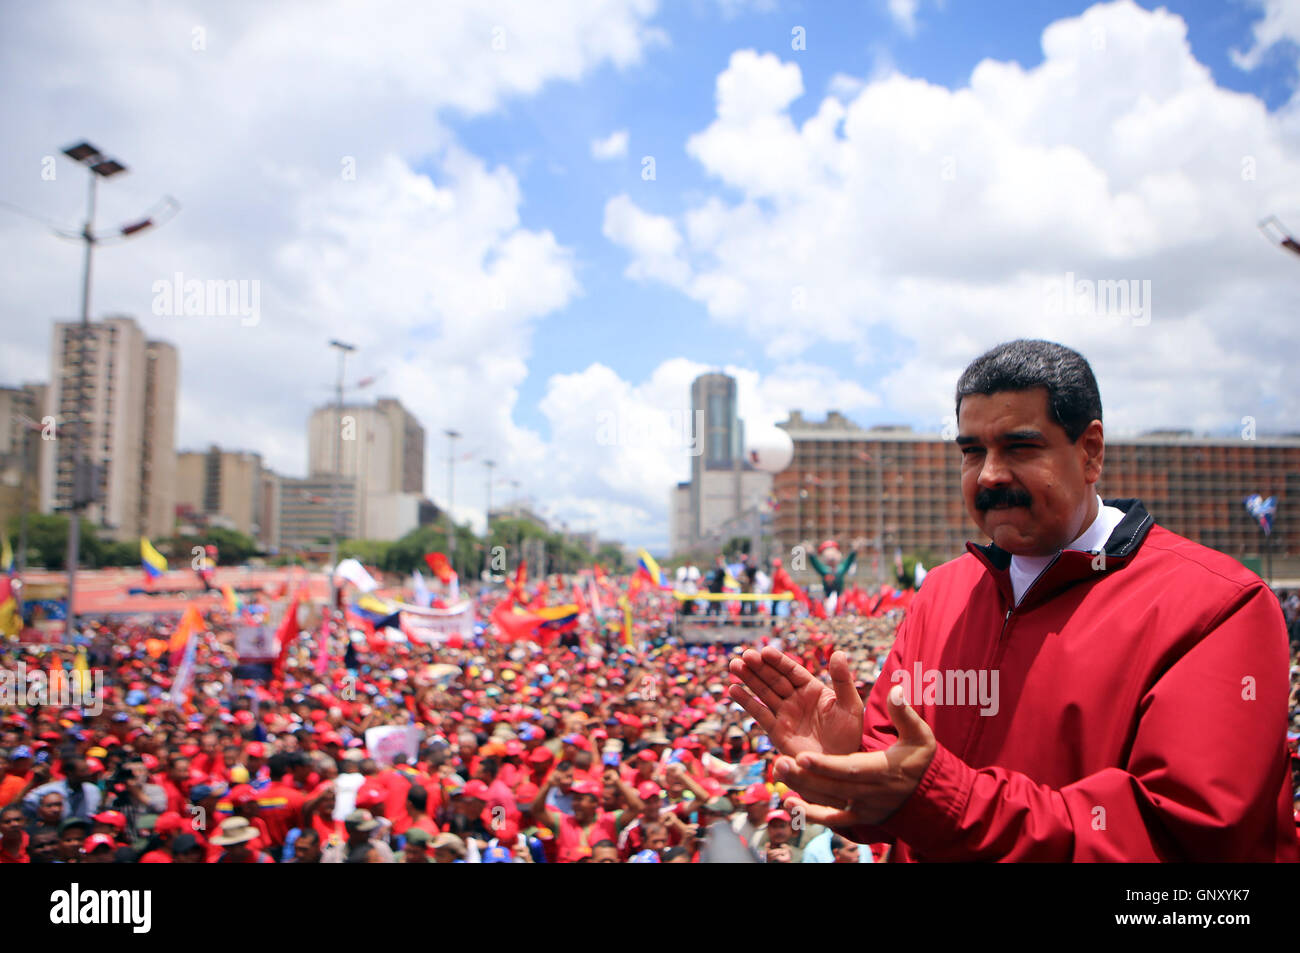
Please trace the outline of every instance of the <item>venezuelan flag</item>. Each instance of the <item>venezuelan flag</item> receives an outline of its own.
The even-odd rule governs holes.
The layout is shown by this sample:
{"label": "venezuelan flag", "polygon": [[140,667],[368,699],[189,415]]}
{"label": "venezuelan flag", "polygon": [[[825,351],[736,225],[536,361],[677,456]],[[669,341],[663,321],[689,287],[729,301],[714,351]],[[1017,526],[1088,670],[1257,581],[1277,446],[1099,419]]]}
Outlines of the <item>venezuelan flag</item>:
{"label": "venezuelan flag", "polygon": [[623,611],[623,623],[624,645],[628,648],[634,648],[633,632],[632,627],[632,609],[630,601],[625,597],[620,597],[619,603]]}
{"label": "venezuelan flag", "polygon": [[375,628],[398,627],[401,610],[368,593],[363,595],[350,606],[352,612]]}
{"label": "venezuelan flag", "polygon": [[538,629],[559,633],[565,632],[577,626],[580,613],[577,604],[567,604],[547,607],[537,610],[535,614],[539,618]]}
{"label": "venezuelan flag", "polygon": [[641,547],[638,551],[638,572],[643,573],[656,588],[662,586],[662,580],[660,568],[655,560],[645,549]]}
{"label": "venezuelan flag", "polygon": [[168,570],[167,560],[152,545],[147,538],[141,537],[141,549],[142,567],[148,579],[155,579]]}

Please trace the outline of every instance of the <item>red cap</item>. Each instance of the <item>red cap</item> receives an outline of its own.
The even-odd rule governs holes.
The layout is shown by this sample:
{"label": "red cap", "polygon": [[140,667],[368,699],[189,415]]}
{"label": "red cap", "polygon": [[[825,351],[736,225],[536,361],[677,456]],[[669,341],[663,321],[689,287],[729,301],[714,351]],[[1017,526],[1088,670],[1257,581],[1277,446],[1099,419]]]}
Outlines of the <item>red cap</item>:
{"label": "red cap", "polygon": [[648,749],[641,750],[637,756],[639,760],[646,762],[654,763],[658,760],[654,752]]}
{"label": "red cap", "polygon": [[97,815],[93,816],[92,820],[97,823],[110,825],[120,831],[125,829],[126,825],[126,817],[121,813],[114,810],[107,810]]}
{"label": "red cap", "polygon": [[167,811],[159,816],[154,828],[155,832],[160,834],[181,832],[184,828],[184,821],[179,813],[172,811]]}
{"label": "red cap", "polygon": [[266,748],[264,744],[260,742],[251,742],[245,747],[245,752],[249,757],[258,758],[266,758]]}
{"label": "red cap", "polygon": [[770,794],[764,783],[757,782],[746,789],[740,796],[740,800],[742,804],[749,805],[770,800]]}
{"label": "red cap", "polygon": [[358,791],[356,797],[356,808],[361,809],[366,809],[384,804],[386,797],[386,793],[379,785],[367,782]]}
{"label": "red cap", "polygon": [[653,781],[643,781],[637,788],[638,797],[644,801],[652,797],[663,797],[665,793],[658,783]]}
{"label": "red cap", "polygon": [[505,750],[506,757],[518,756],[522,756],[526,750],[521,742],[515,740],[506,741]]}
{"label": "red cap", "polygon": [[466,784],[462,792],[463,797],[473,798],[481,800],[488,800],[489,789],[486,783],[478,779],[473,779]]}
{"label": "red cap", "polygon": [[85,840],[82,847],[83,852],[90,853],[101,847],[116,848],[116,843],[113,838],[105,834],[94,834]]}
{"label": "red cap", "polygon": [[574,782],[571,788],[572,793],[590,795],[600,798],[603,792],[601,786],[592,780],[587,779],[583,779]]}
{"label": "red cap", "polygon": [[774,820],[783,820],[789,824],[791,821],[791,815],[783,809],[768,811],[765,822],[769,823]]}
{"label": "red cap", "polygon": [[524,782],[518,786],[515,792],[516,802],[521,803],[530,804],[537,795],[539,789],[538,786],[530,782]]}
{"label": "red cap", "polygon": [[534,763],[549,763],[553,757],[550,751],[545,746],[540,746],[531,753],[528,760]]}
{"label": "red cap", "polygon": [[254,789],[248,784],[240,784],[232,788],[227,796],[229,801],[234,805],[257,801],[257,795]]}
{"label": "red cap", "polygon": [[85,766],[92,773],[104,772],[104,765],[96,758],[88,757],[84,759]]}

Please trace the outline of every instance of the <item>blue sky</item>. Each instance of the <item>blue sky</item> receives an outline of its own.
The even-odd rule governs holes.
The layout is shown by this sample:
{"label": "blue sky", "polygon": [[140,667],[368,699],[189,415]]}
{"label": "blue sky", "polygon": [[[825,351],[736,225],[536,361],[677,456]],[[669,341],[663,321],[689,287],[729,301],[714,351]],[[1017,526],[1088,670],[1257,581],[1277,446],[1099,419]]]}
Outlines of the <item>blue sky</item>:
{"label": "blue sky", "polygon": [[[1300,229],[1300,5],[1274,0],[1150,4],[929,0],[577,0],[428,3],[123,3],[110,10],[57,1],[0,8],[0,113],[9,147],[0,154],[0,199],[72,226],[84,202],[80,175],[59,159],[57,181],[39,175],[45,157],[84,136],[123,158],[132,171],[101,190],[101,224],[128,221],[166,193],[182,201],[177,219],[96,259],[94,313],[126,313],[181,351],[177,446],[253,450],[286,476],[306,472],[306,418],[333,383],[332,336],[358,344],[349,378],[383,372],[375,393],[399,397],[427,427],[426,494],[444,503],[444,427],[462,430],[470,473],[457,479],[456,516],[481,525],[486,494],[480,463],[496,459],[499,501],[511,480],[553,519],[663,551],[669,488],[689,472],[689,451],[665,423],[683,410],[694,375],[720,366],[740,379],[742,412],[755,430],[799,409],[814,417],[836,408],[863,425],[894,421],[939,431],[960,369],[985,348],[1014,336],[1048,337],[1079,349],[1094,363],[1112,433],[1171,426],[1228,434],[1250,415],[1262,432],[1295,431],[1300,398],[1288,358],[1299,349],[1297,264],[1255,228],[1270,213]],[[0,284],[11,312],[0,377],[9,384],[48,377],[50,321],[77,312],[79,249],[8,213],[0,217]],[[188,278],[260,281],[262,310],[257,323],[154,312],[152,286],[181,270]],[[1050,293],[1068,274],[1092,286],[1149,287],[1145,314],[1054,312]],[[623,131],[627,151],[597,159],[592,144]],[[655,158],[655,180],[642,179],[643,156]]]}
{"label": "blue sky", "polygon": [[[604,66],[579,83],[554,82],[537,97],[508,103],[497,114],[448,122],[474,153],[514,170],[527,196],[519,211],[524,226],[550,230],[577,254],[585,294],[542,322],[520,397],[519,420],[547,432],[547,421],[536,407],[552,374],[578,370],[595,361],[611,364],[626,377],[640,379],[669,357],[683,353],[703,363],[747,365],[765,373],[780,361],[766,356],[761,345],[710,323],[705,307],[662,288],[642,284],[622,276],[627,257],[600,234],[601,210],[609,195],[626,190],[648,211],[673,215],[693,196],[721,190],[685,152],[683,143],[713,120],[713,85],[734,50],[750,48],[799,63],[807,92],[789,110],[797,124],[811,116],[836,73],[864,76],[891,62],[902,73],[956,90],[966,84],[980,59],[1012,60],[1028,68],[1042,63],[1041,34],[1045,26],[1088,6],[1075,2],[922,3],[912,36],[891,18],[884,3],[782,3],[730,15],[715,3],[674,3],[656,20],[674,38],[670,45],[650,48],[645,65],[628,71]],[[1142,3],[1145,9],[1167,8],[1186,19],[1192,50],[1221,87],[1257,96],[1273,111],[1285,105],[1296,88],[1295,52],[1280,45],[1252,72],[1233,64],[1228,51],[1251,46],[1251,29],[1264,12],[1248,2],[1202,2]],[[589,142],[622,127],[630,131],[629,154],[615,162],[592,158]],[[831,344],[811,348],[807,358],[854,376],[864,372]],[[856,416],[865,423],[907,418],[906,408],[886,408]],[[656,157],[656,180],[641,179],[642,156]],[[791,50],[793,25],[805,27],[805,50]]]}

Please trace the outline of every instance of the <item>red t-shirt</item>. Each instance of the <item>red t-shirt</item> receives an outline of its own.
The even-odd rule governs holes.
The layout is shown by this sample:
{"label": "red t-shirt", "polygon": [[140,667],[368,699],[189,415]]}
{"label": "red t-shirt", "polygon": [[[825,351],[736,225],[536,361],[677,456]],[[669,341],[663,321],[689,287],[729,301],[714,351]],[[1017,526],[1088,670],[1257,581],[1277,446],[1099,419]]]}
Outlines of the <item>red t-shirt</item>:
{"label": "red t-shirt", "polygon": [[17,855],[10,855],[5,849],[0,841],[0,864],[17,864],[30,863],[30,858],[27,853],[27,849],[29,838],[27,833],[23,832],[21,836],[21,841]]}
{"label": "red t-shirt", "polygon": [[289,831],[302,825],[302,817],[305,798],[303,794],[287,784],[280,782],[273,782],[258,795],[259,812],[258,817],[263,823],[270,845],[277,848],[283,846]]}
{"label": "red t-shirt", "polygon": [[616,841],[617,835],[615,819],[611,813],[602,810],[597,812],[596,818],[588,830],[584,831],[574,818],[568,815],[561,815],[560,829],[557,838],[557,862],[562,863],[578,862],[580,848],[591,848],[602,840]]}
{"label": "red t-shirt", "polygon": [[26,785],[26,780],[23,775],[13,774],[7,774],[0,782],[0,808],[7,806],[16,799]]}

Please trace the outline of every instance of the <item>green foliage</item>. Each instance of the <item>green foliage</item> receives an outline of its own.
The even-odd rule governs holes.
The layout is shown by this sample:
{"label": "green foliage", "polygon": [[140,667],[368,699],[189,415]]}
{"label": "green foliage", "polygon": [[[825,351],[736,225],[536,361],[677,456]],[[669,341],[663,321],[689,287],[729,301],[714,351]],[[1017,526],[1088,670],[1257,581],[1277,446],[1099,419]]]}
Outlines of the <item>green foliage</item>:
{"label": "green foliage", "polygon": [[210,544],[218,547],[218,565],[240,565],[246,563],[250,558],[261,554],[261,549],[251,537],[237,531],[218,527],[211,527],[194,536],[178,536],[154,543],[167,557],[172,569],[183,568],[190,566],[194,558],[194,547],[202,548]]}

